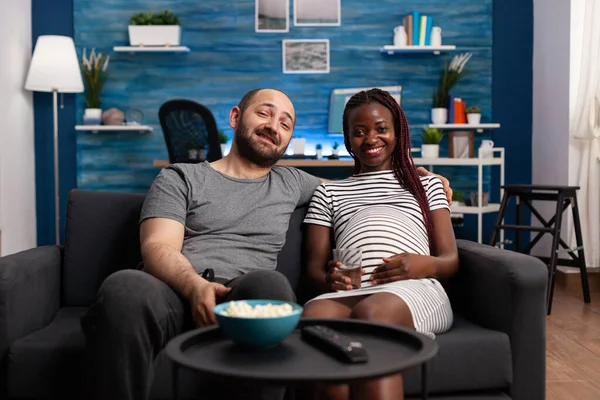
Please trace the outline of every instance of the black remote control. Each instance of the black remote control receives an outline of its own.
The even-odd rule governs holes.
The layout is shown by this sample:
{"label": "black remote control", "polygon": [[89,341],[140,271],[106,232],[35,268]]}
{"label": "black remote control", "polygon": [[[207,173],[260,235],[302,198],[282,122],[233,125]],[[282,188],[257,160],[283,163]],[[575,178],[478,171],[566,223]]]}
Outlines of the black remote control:
{"label": "black remote control", "polygon": [[321,325],[313,325],[302,328],[301,333],[302,339],[314,346],[345,362],[352,363],[364,363],[368,361],[368,355],[363,345],[359,342],[353,341],[331,328]]}

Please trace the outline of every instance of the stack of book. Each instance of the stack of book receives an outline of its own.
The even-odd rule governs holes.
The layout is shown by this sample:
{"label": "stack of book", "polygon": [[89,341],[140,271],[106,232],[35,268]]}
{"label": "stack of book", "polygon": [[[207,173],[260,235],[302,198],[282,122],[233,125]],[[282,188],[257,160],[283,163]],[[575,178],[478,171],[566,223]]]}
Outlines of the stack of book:
{"label": "stack of book", "polygon": [[406,16],[403,20],[403,24],[405,28],[407,36],[407,46],[429,46],[430,44],[432,24],[432,16],[422,15],[417,11],[413,11],[412,13]]}

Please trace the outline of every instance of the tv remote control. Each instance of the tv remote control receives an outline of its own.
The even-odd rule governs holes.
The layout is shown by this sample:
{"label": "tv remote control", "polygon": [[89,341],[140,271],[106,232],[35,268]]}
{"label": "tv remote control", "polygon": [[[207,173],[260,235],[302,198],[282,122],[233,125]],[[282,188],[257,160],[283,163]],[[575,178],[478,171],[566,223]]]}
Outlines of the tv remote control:
{"label": "tv remote control", "polygon": [[364,363],[368,361],[368,355],[365,349],[361,343],[352,340],[333,329],[322,325],[313,325],[302,328],[301,333],[302,339],[325,352],[347,363]]}

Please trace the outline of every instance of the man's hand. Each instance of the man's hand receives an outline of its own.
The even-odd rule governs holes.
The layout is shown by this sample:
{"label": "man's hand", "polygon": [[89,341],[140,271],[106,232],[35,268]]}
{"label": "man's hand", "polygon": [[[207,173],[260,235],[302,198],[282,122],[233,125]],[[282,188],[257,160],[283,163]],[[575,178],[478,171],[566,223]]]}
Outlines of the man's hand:
{"label": "man's hand", "polygon": [[196,286],[192,292],[189,300],[191,305],[193,319],[198,327],[206,326],[216,324],[216,320],[213,311],[216,304],[216,297],[223,297],[229,293],[231,289],[226,287],[221,284],[213,282],[207,282]]}
{"label": "man's hand", "polygon": [[383,264],[375,269],[370,278],[373,284],[382,284],[402,280],[424,278],[435,275],[435,267],[431,256],[420,255],[416,254],[403,253],[392,257],[383,258]]}
{"label": "man's hand", "polygon": [[423,167],[418,167],[417,172],[419,176],[427,176],[431,175],[435,176],[440,179],[443,185],[443,189],[446,196],[449,204],[452,204],[452,194],[453,192],[450,186],[449,180],[442,176],[437,174],[431,173],[426,169]]}

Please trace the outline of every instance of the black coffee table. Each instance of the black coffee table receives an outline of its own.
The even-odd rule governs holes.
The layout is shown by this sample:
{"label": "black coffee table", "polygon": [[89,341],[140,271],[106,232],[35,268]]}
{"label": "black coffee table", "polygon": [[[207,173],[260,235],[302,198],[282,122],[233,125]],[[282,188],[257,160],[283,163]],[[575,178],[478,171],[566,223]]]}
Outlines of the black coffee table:
{"label": "black coffee table", "polygon": [[[174,363],[173,380],[173,398],[178,400],[178,371],[180,367],[187,368],[209,377],[249,383],[256,385],[298,386],[318,383],[329,384],[341,384],[389,376],[418,365],[422,367],[422,399],[427,399],[427,375],[426,362],[435,356],[439,348],[436,342],[410,329],[356,320],[332,320],[302,318],[299,323],[298,328],[279,345],[270,349],[254,349],[235,344],[227,338],[217,326],[196,329],[177,336],[169,342],[166,349],[167,354]],[[362,343],[368,352],[369,362],[362,364],[346,364],[302,341],[299,328],[314,324],[326,325]]]}

